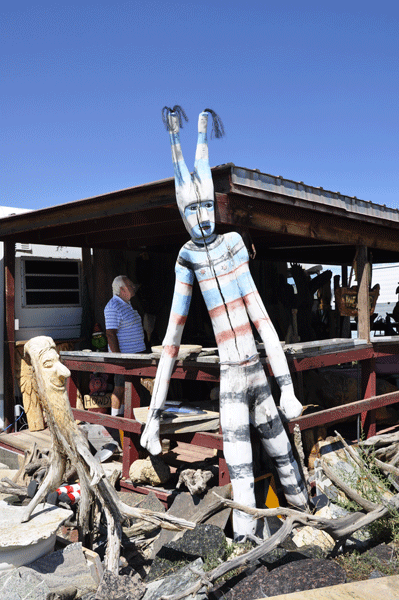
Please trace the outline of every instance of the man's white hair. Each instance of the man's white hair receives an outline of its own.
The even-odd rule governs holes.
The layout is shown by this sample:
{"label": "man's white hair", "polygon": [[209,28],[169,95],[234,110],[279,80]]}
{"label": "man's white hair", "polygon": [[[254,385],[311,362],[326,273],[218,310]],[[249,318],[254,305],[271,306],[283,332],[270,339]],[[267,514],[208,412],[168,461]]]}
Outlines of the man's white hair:
{"label": "man's white hair", "polygon": [[121,287],[126,285],[126,280],[128,280],[128,277],[123,275],[119,275],[113,280],[112,287],[113,295],[115,295],[119,296],[120,294],[120,289]]}

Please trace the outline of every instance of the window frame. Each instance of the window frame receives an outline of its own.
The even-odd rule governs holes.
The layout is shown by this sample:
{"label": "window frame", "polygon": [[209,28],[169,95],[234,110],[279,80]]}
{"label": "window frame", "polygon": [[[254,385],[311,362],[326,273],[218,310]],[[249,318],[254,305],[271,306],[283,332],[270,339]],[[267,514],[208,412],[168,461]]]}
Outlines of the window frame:
{"label": "window frame", "polygon": [[[82,293],[81,270],[81,261],[78,259],[65,259],[45,257],[25,256],[21,258],[21,304],[22,308],[30,309],[57,308],[82,308]],[[78,292],[79,298],[78,303],[67,303],[63,302],[57,303],[52,302],[36,304],[28,303],[26,294],[30,292],[55,292],[59,293],[72,292]],[[73,263],[77,265],[77,274],[52,273],[50,274],[40,273],[26,273],[26,264],[33,261],[48,262],[64,264],[67,263]],[[27,288],[26,277],[47,277],[51,278],[68,277],[72,279],[78,279],[78,287],[58,289],[54,288],[44,289],[40,287],[36,288]]]}

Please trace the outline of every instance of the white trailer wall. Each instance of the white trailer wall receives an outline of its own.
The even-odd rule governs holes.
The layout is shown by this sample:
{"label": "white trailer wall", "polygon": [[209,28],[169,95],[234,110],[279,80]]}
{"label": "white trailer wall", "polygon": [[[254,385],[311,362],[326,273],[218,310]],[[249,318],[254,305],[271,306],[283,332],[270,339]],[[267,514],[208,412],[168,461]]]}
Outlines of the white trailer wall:
{"label": "white trailer wall", "polygon": [[[82,310],[81,303],[81,283],[80,287],[80,302],[72,306],[53,305],[41,306],[27,306],[24,290],[24,261],[31,259],[62,260],[79,261],[79,281],[81,281],[80,271],[81,259],[81,249],[57,246],[17,244],[16,249],[15,282],[15,335],[16,341],[23,341],[39,335],[47,335],[56,339],[75,339],[80,337],[80,331]],[[0,292],[2,301],[0,303],[0,340],[1,346],[0,369],[0,431],[4,426],[4,362],[3,358],[4,342],[4,244],[0,241]],[[0,218],[29,211],[12,207],[0,206]]]}

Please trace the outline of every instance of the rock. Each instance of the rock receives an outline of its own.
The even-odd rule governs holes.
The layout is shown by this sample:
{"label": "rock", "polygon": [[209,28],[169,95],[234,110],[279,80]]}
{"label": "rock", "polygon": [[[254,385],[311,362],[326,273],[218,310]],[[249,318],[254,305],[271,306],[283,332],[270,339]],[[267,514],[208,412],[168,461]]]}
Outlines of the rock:
{"label": "rock", "polygon": [[121,501],[128,505],[128,506],[135,507],[143,500],[143,494],[134,492],[132,491],[118,491],[117,493]]}
{"label": "rock", "polygon": [[207,484],[214,476],[211,470],[191,469],[185,469],[179,474],[179,478],[175,488],[179,489],[183,484],[187,487],[191,495],[197,494],[201,494],[207,490]]}
{"label": "rock", "polygon": [[[203,559],[199,558],[192,563],[182,568],[177,572],[162,579],[148,583],[146,592],[142,600],[159,600],[160,596],[176,594],[182,594],[185,590],[193,585],[198,580],[198,576],[191,570],[202,572]],[[207,600],[207,596],[204,586],[194,595],[186,596],[185,600]]]}
{"label": "rock", "polygon": [[[322,551],[326,554],[335,547],[335,541],[329,534],[322,530],[319,530],[310,526],[304,526],[292,537],[293,541],[299,548],[303,546],[316,545],[320,547]],[[318,516],[325,518],[332,518],[331,511],[329,506],[326,506],[314,513]]]}
{"label": "rock", "polygon": [[392,546],[388,544],[382,543],[371,548],[362,554],[362,558],[369,559],[374,562],[379,562],[385,566],[389,565],[393,566],[395,565],[399,565],[399,558],[397,550]]}
{"label": "rock", "polygon": [[80,542],[71,544],[60,550],[51,553],[37,560],[29,565],[29,567],[20,567],[19,573],[25,573],[29,570],[35,572],[46,584],[50,590],[56,592],[72,586],[82,592],[88,592],[96,589],[97,585],[97,581],[93,578],[91,570],[87,562],[83,551],[82,544]]}
{"label": "rock", "polygon": [[161,459],[155,456],[149,456],[145,459],[141,459],[137,460],[130,466],[129,475],[130,480],[134,483],[142,483],[157,487],[167,482],[170,477],[170,467],[164,463]]}
{"label": "rock", "polygon": [[83,553],[82,545],[79,543],[70,545],[61,550],[49,554],[26,566],[19,567],[3,575],[0,579],[0,596],[9,600],[52,600],[74,600],[79,589],[80,594],[90,593],[96,590],[97,584],[92,577]]}
{"label": "rock", "polygon": [[227,591],[223,591],[223,600],[248,600],[248,598],[261,598],[268,597],[336,585],[346,582],[346,575],[343,569],[333,561],[322,559],[302,559],[276,568],[269,573],[265,566],[261,566],[251,575],[241,580]]}
{"label": "rock", "polygon": [[137,574],[132,577],[125,575],[115,575],[108,571],[105,571],[103,578],[97,590],[95,597],[96,600],[140,600],[146,591],[144,584],[138,574]]}
{"label": "rock", "polygon": [[123,492],[121,491],[117,493],[122,502],[123,502],[129,506],[143,508],[158,512],[164,513],[166,509],[162,502],[158,499],[155,493],[151,491],[147,494],[141,494],[133,492]]}
{"label": "rock", "polygon": [[[169,514],[189,520],[197,520],[201,514],[206,514],[217,501],[214,491],[224,498],[231,498],[231,483],[224,486],[211,488],[203,498],[184,492],[177,494],[173,503],[167,512]],[[183,532],[176,532],[166,529],[162,529],[158,539],[154,542],[152,558],[154,558],[162,546],[168,543],[173,539],[177,539],[183,535]],[[215,525],[224,530],[231,513],[231,508],[223,508],[206,519],[204,523]]]}
{"label": "rock", "polygon": [[140,508],[142,508],[157,512],[164,513],[166,510],[164,505],[158,498],[155,493],[151,491],[151,492],[145,495],[141,494],[141,498],[137,506]]}
{"label": "rock", "polygon": [[384,577],[383,573],[382,573],[378,570],[374,570],[370,573],[369,578],[369,579],[373,579],[377,578]]}
{"label": "rock", "polygon": [[222,530],[218,526],[198,524],[193,530],[186,530],[182,537],[163,546],[158,553],[153,562],[147,577],[147,581],[151,581],[176,570],[176,568],[181,566],[182,561],[187,562],[191,562],[200,557],[205,561],[211,557],[217,560],[218,558],[223,559],[225,554],[226,544],[226,538]]}
{"label": "rock", "polygon": [[[21,573],[19,568],[14,570],[3,575],[0,579],[0,593],[2,598],[9,600],[25,600],[27,597],[30,600],[46,600],[51,592],[51,591],[47,585],[35,571],[28,569],[24,572]],[[22,569],[26,569],[26,567],[22,567]]]}

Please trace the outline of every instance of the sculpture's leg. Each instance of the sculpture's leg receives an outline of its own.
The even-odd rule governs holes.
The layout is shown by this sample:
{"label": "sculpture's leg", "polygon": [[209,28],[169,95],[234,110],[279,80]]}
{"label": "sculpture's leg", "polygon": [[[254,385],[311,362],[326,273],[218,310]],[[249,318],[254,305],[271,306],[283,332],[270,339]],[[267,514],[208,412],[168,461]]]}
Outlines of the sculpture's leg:
{"label": "sculpture's leg", "polygon": [[[254,482],[253,474],[252,451],[250,436],[249,411],[246,394],[246,382],[242,375],[242,369],[237,366],[231,367],[221,366],[220,377],[220,420],[223,436],[223,453],[228,466],[233,490],[233,500],[249,507],[255,507]],[[256,527],[256,521],[251,516],[234,509],[233,518],[234,537],[238,540],[247,535],[253,535]]]}
{"label": "sculpture's leg", "polygon": [[246,368],[250,382],[250,393],[253,400],[251,404],[251,416],[260,436],[262,444],[275,466],[288,503],[298,508],[307,509],[308,495],[296,461],[293,455],[290,443],[272,396],[269,384],[261,364],[257,363]]}
{"label": "sculpture's leg", "polygon": [[52,452],[52,457],[50,466],[47,474],[35,495],[25,508],[22,514],[21,522],[24,522],[28,521],[33,511],[36,507],[46,496],[49,491],[52,491],[61,485],[66,465],[66,457],[57,452]]}

